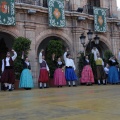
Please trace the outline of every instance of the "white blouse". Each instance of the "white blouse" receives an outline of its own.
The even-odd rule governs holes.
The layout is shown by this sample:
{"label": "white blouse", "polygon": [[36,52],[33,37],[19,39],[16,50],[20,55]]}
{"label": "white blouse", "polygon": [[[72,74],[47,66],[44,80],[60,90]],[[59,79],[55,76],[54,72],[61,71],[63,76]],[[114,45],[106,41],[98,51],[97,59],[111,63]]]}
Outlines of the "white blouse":
{"label": "white blouse", "polygon": [[73,60],[66,57],[67,53],[66,51],[64,54],[64,58],[66,67],[73,67],[75,71],[76,68]]}

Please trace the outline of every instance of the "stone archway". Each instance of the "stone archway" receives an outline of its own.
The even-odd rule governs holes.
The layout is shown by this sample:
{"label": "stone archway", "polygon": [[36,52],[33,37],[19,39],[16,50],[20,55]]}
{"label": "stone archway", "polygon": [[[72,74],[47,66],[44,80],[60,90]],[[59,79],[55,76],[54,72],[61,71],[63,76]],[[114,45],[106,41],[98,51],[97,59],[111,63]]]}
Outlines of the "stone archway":
{"label": "stone archway", "polygon": [[66,41],[59,37],[55,36],[52,36],[45,38],[40,44],[37,51],[37,57],[41,49],[47,50],[46,49],[50,40],[58,40],[62,41],[63,45],[63,47],[64,51],[67,46],[69,48],[70,47],[66,42]]}
{"label": "stone archway", "polygon": [[[7,51],[13,48],[12,47],[12,46],[14,42],[15,37],[10,34],[9,34],[5,32],[0,32],[0,61],[4,58],[5,58],[6,54]],[[0,68],[1,68],[2,64],[2,62],[0,62]],[[0,70],[1,73],[1,69]]]}

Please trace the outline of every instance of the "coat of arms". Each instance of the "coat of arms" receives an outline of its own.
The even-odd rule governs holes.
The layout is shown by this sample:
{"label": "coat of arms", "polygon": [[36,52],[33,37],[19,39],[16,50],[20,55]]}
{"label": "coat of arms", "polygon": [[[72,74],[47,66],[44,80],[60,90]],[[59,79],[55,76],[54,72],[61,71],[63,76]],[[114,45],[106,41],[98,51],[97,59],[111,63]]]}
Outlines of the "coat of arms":
{"label": "coat of arms", "polygon": [[0,4],[0,12],[5,13],[3,14],[8,14],[9,12],[9,6],[6,1],[2,1]]}

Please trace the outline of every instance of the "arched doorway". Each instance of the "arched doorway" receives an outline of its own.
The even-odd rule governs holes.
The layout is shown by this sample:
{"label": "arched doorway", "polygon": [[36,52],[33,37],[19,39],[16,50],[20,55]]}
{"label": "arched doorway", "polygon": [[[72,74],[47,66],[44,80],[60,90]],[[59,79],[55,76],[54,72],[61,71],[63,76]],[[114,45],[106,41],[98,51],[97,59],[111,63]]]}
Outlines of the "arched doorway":
{"label": "arched doorway", "polygon": [[46,38],[40,43],[40,44],[37,51],[37,56],[38,56],[41,49],[42,49],[46,50],[49,42],[51,40],[58,40],[62,41],[63,45],[63,47],[64,51],[66,47],[71,47],[65,42],[66,41],[61,38],[56,36],[51,36]]}
{"label": "arched doorway", "polygon": [[95,47],[99,50],[101,57],[104,58],[104,52],[107,50],[109,50],[109,47],[103,42],[101,41],[100,40],[98,45],[96,45],[93,40],[91,43],[91,49],[90,46],[90,42],[87,46],[86,49],[86,53],[90,53],[88,52],[91,51],[92,48]]}
{"label": "arched doorway", "polygon": [[0,72],[1,74],[1,70],[2,62],[1,62],[4,57],[5,59],[6,53],[7,51],[11,49],[14,42],[14,37],[13,36],[9,34],[4,32],[0,32]]}

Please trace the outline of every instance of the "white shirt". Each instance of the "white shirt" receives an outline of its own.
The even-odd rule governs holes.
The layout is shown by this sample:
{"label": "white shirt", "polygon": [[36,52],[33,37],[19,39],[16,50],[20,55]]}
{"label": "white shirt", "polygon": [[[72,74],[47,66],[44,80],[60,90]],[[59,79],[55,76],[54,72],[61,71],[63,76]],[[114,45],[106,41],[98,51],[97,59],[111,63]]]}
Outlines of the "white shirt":
{"label": "white shirt", "polygon": [[94,54],[94,59],[96,62],[97,58],[97,54],[99,54],[99,52],[97,48],[94,50],[93,48],[91,52]]}
{"label": "white shirt", "polygon": [[43,59],[42,58],[42,52],[40,52],[39,57],[39,63],[42,63],[44,60],[46,63],[46,68],[48,72],[49,70],[49,68],[46,61]]}
{"label": "white shirt", "polygon": [[[6,66],[10,66],[9,59],[10,61],[10,57],[6,57],[5,61],[6,59]],[[14,56],[11,57],[14,62],[15,58],[16,60],[17,54],[14,50]],[[2,72],[3,72],[5,67],[4,64],[4,58],[2,61]]]}
{"label": "white shirt", "polygon": [[109,71],[109,68],[105,67],[104,70],[107,75]]}
{"label": "white shirt", "polygon": [[66,67],[73,67],[75,71],[76,68],[73,60],[66,57],[67,53],[66,51],[64,54],[64,58]]}

